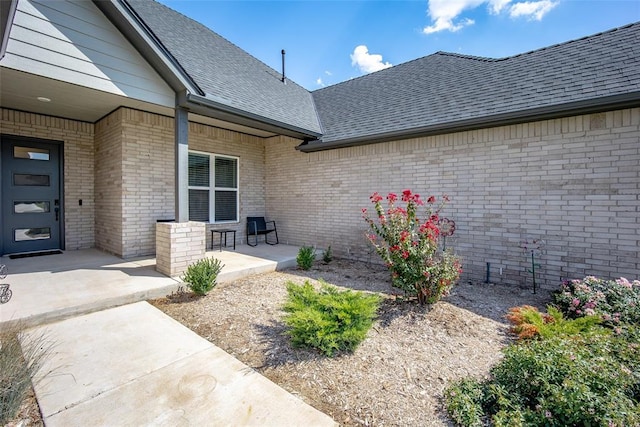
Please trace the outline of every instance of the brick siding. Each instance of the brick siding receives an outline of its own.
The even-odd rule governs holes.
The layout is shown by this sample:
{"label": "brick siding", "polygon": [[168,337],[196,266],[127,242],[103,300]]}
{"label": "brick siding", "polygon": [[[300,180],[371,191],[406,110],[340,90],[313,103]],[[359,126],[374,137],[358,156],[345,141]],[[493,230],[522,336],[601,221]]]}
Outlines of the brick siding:
{"label": "brick siding", "polygon": [[375,191],[385,194],[409,188],[422,195],[451,195],[451,203],[442,214],[456,220],[456,235],[447,242],[462,256],[465,273],[462,280],[484,281],[487,262],[491,263],[491,280],[530,287],[529,260],[520,248],[522,239],[542,238],[546,241],[544,253],[539,257],[539,281],[553,288],[563,279],[589,275],[640,278],[640,108],[622,110],[435,136],[317,152],[306,154],[293,149],[301,141],[275,136],[266,142],[267,190],[266,210],[278,221],[280,240],[293,244],[312,244],[324,248],[330,244],[336,255],[378,261],[364,237],[366,226],[361,217],[361,208],[370,207],[369,196]]}

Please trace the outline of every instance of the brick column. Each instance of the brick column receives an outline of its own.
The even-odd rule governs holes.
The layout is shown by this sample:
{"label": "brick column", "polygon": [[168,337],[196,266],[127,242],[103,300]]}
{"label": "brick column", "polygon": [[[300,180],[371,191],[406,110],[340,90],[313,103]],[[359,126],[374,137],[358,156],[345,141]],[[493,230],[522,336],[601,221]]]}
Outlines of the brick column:
{"label": "brick column", "polygon": [[206,233],[206,227],[204,223],[196,222],[188,222],[174,223],[156,223],[156,270],[168,276],[173,277],[180,275],[185,271],[188,265],[205,257]]}

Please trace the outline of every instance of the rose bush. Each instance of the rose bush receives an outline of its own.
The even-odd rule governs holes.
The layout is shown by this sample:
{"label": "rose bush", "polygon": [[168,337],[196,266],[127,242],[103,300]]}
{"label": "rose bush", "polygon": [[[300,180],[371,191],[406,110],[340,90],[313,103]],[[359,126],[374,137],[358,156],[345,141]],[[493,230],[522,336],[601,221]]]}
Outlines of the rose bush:
{"label": "rose bush", "polygon": [[[397,194],[389,193],[386,197],[386,209],[382,203],[385,199],[376,192],[370,198],[375,210],[376,218],[371,218],[367,209],[362,209],[363,217],[369,225],[371,232],[366,235],[390,271],[392,278],[392,285],[402,290],[409,295],[416,296],[420,304],[429,304],[434,303],[447,294],[459,277],[461,270],[460,260],[449,250],[439,250],[440,228],[440,211],[450,199],[445,195],[438,205],[434,196],[428,198],[425,205],[420,196],[404,189],[399,202]],[[417,211],[423,205],[425,212],[419,216]],[[405,206],[399,206],[402,202]]]}

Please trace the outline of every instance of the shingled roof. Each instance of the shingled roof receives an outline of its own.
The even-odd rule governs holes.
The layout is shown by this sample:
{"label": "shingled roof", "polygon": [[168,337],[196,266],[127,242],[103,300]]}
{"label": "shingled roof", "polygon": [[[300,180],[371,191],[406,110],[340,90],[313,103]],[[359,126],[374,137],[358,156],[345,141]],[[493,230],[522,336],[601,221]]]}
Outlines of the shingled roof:
{"label": "shingled roof", "polygon": [[278,123],[312,134],[320,134],[320,126],[310,92],[288,79],[285,85],[281,80],[281,74],[222,37],[201,24],[155,1],[145,0],[125,0],[137,15],[200,90],[204,98],[252,117],[263,118],[272,123]]}
{"label": "shingled roof", "polygon": [[302,151],[310,151],[481,127],[601,110],[605,108],[640,105],[640,22],[584,38],[503,59],[483,58],[440,52],[313,92],[313,96],[324,132],[322,138],[299,147]]}

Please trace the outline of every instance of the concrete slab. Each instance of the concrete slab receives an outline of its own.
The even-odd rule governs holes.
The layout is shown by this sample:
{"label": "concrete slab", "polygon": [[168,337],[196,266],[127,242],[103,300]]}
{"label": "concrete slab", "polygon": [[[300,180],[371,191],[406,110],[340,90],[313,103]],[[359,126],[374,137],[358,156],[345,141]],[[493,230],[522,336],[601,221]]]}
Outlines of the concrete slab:
{"label": "concrete slab", "polygon": [[175,279],[169,278],[155,271],[155,262],[150,263],[146,260],[124,260],[91,248],[91,250],[69,251],[63,254],[12,260],[4,256],[0,262],[7,265],[8,277],[2,282],[10,284],[13,296],[9,302],[0,306],[0,324],[18,322],[26,326],[31,326],[70,317],[79,314],[166,295],[177,289],[179,284]]}
{"label": "concrete slab", "polygon": [[[19,323],[24,326],[33,326],[103,309],[167,295],[176,290],[180,284],[180,277],[170,278],[155,271],[155,258],[145,258],[125,260],[95,249],[74,251],[67,251],[62,254],[12,260],[7,257],[0,258],[0,263],[7,265],[9,275],[1,283],[9,283],[13,294],[12,299],[6,304],[0,305],[0,324]],[[247,245],[238,245],[236,250],[210,251],[205,255],[220,258],[225,266],[218,278],[220,284],[253,274],[263,273],[296,265],[297,247],[286,245],[273,246],[261,244],[254,248]]]}
{"label": "concrete slab", "polygon": [[337,425],[332,419],[295,397],[147,303],[141,302],[78,317],[31,329],[26,333],[36,335],[45,334],[55,345],[52,355],[47,360],[42,372],[53,372],[43,379],[35,378],[35,390],[46,426],[91,425],[261,425],[299,425],[312,426]]}

